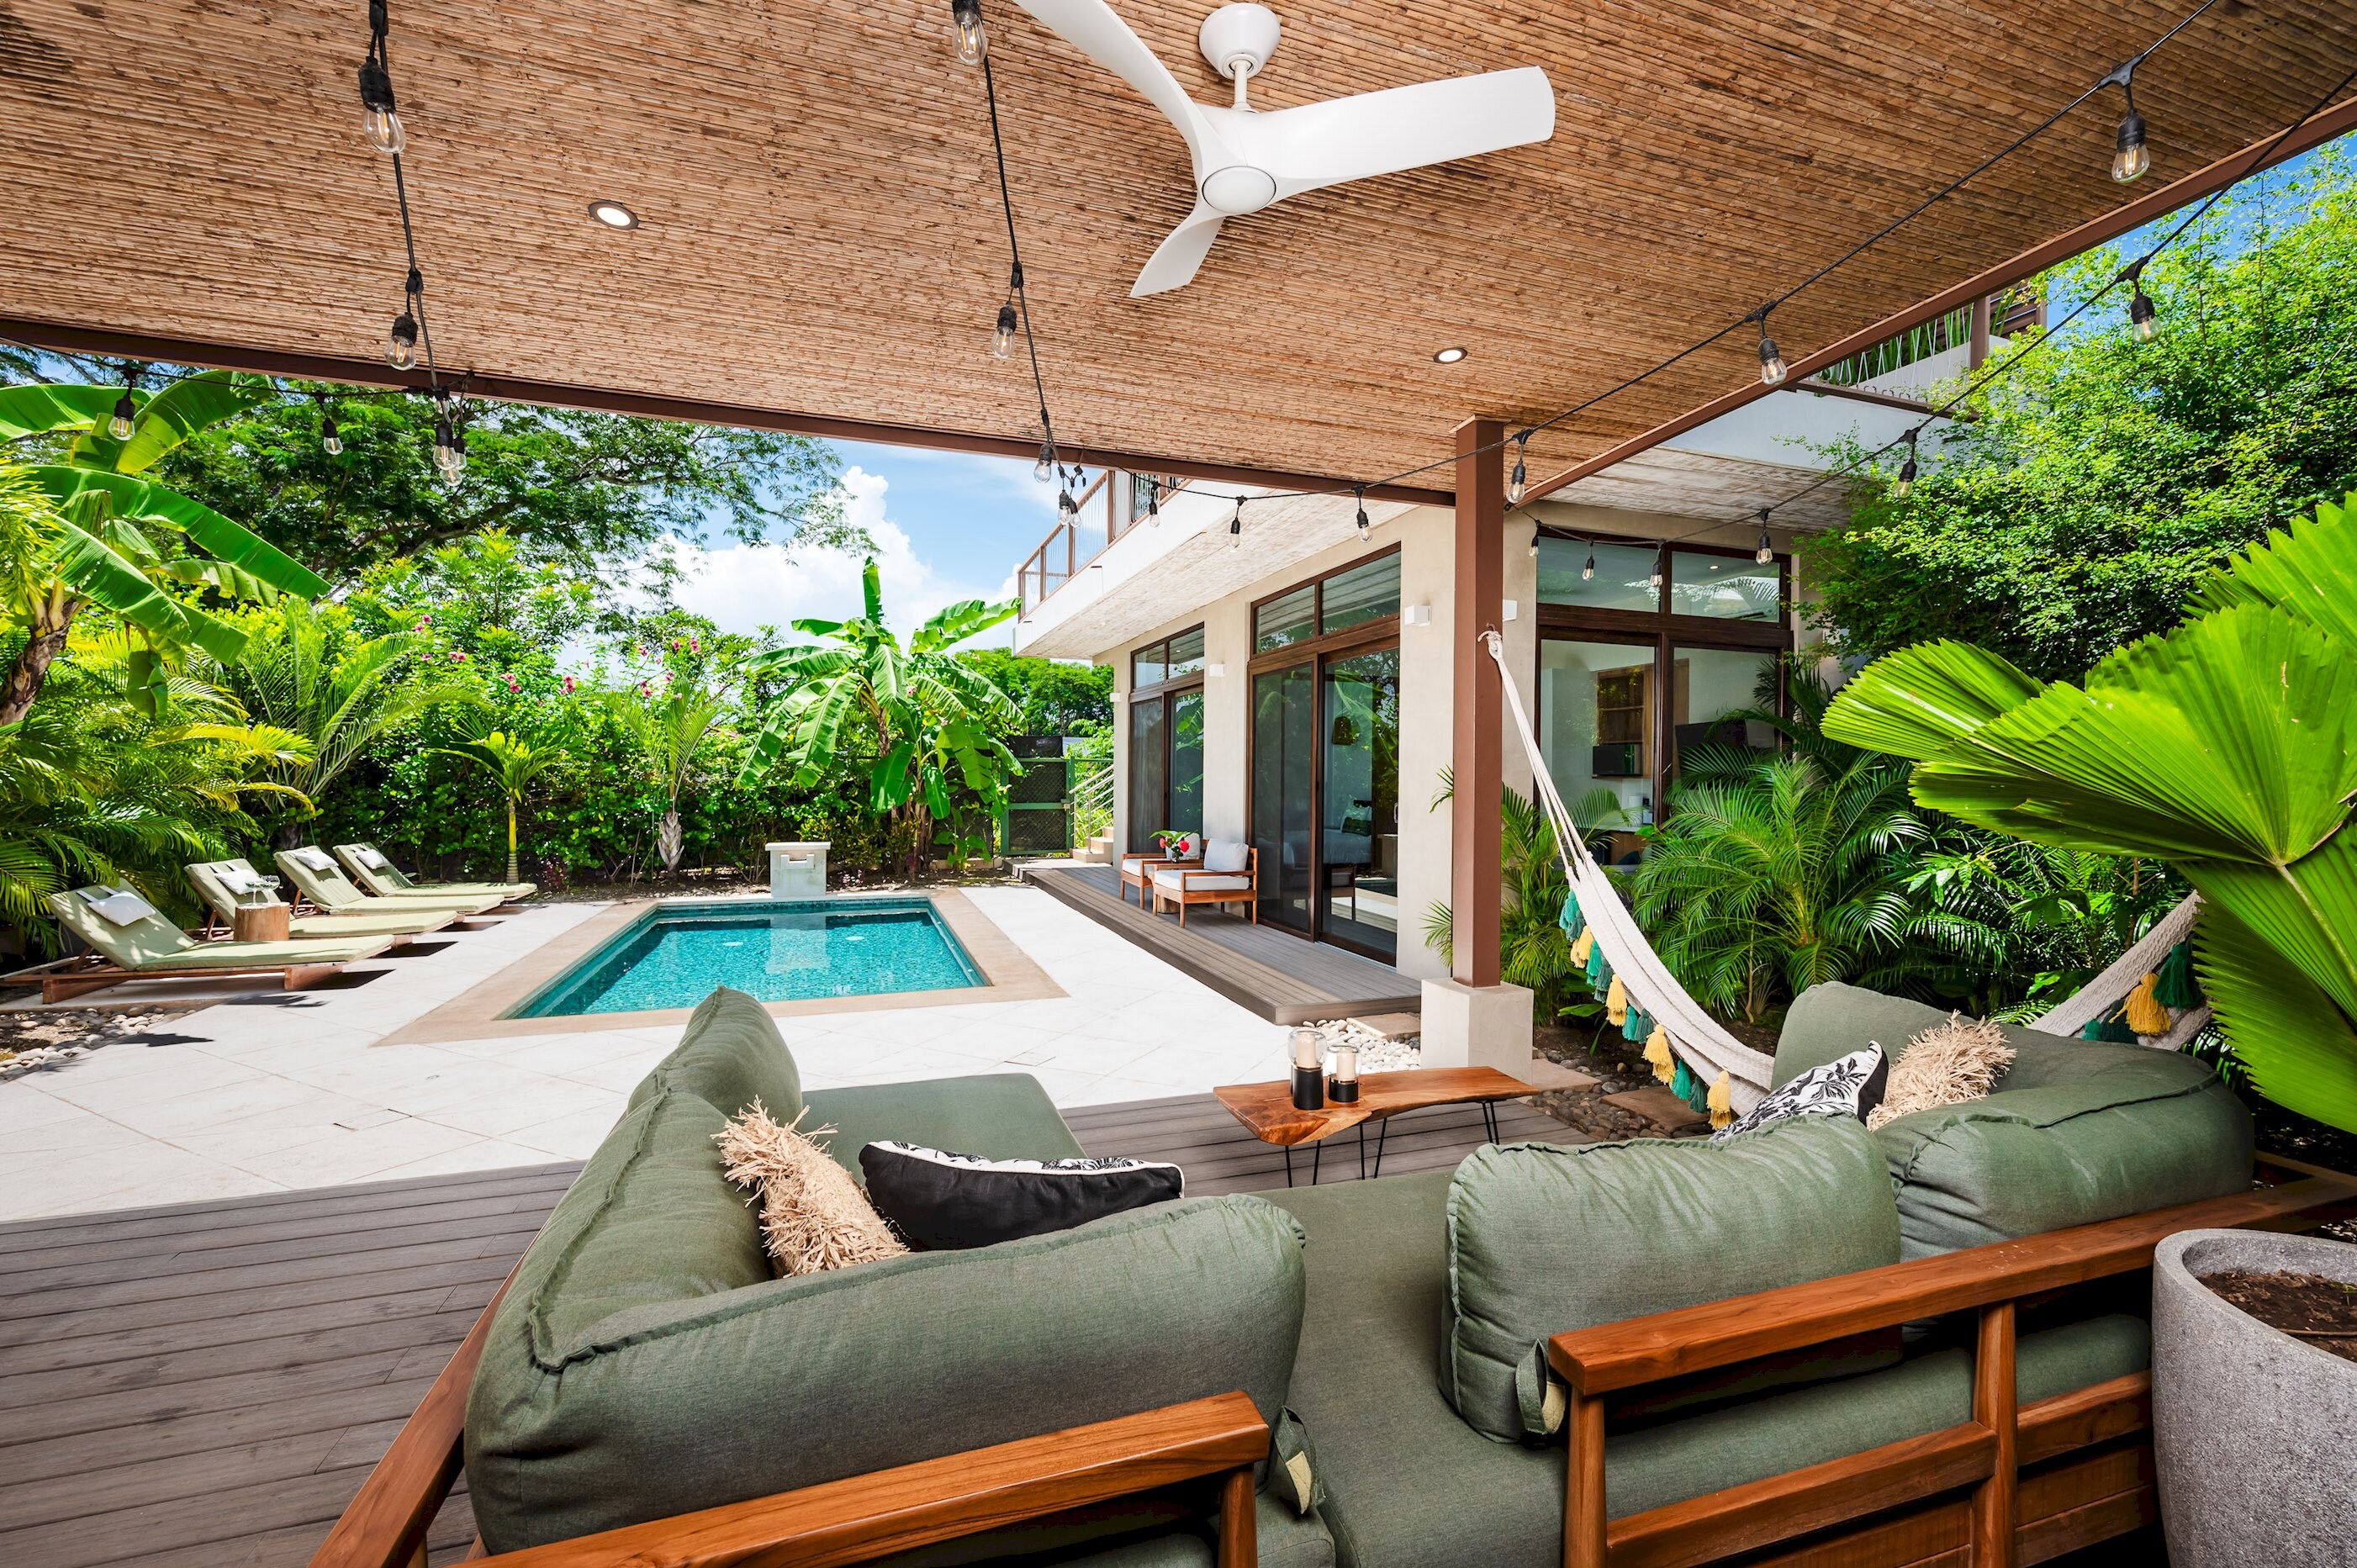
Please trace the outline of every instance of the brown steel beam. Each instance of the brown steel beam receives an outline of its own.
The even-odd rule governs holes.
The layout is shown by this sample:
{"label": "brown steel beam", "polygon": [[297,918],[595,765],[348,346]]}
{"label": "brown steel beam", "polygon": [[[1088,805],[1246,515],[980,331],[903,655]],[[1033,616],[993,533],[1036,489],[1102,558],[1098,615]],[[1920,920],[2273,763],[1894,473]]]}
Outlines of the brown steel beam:
{"label": "brown steel beam", "polygon": [[1500,421],[1475,418],[1457,429],[1452,649],[1453,700],[1451,845],[1452,977],[1469,987],[1493,987],[1501,983],[1501,835],[1502,784],[1501,761],[1502,703],[1499,671],[1481,641],[1483,632],[1499,629],[1502,615],[1504,486]]}
{"label": "brown steel beam", "polygon": [[[466,371],[445,371],[442,381],[471,397],[861,442],[1031,459],[1038,452],[1038,438],[931,429]],[[425,392],[429,384],[424,370],[396,371],[380,360],[266,349],[0,317],[0,338],[32,348],[70,354],[255,372],[293,379]],[[1067,461],[1082,466],[1177,476],[1215,483],[1351,494],[1353,481],[1329,477],[1217,464],[1059,442],[1059,452]],[[1374,485],[1365,491],[1369,499],[1442,506],[1452,504],[1449,492],[1403,485]]]}
{"label": "brown steel beam", "polygon": [[[2311,117],[2278,142],[2272,135],[1964,280],[1945,290],[1791,362],[1789,378],[1795,382],[1909,328],[1999,291],[2261,170],[2284,162],[2357,126],[2357,97]],[[1594,475],[1757,400],[1773,390],[1754,381],[1638,435],[1618,444],[1528,488],[1524,504]]]}

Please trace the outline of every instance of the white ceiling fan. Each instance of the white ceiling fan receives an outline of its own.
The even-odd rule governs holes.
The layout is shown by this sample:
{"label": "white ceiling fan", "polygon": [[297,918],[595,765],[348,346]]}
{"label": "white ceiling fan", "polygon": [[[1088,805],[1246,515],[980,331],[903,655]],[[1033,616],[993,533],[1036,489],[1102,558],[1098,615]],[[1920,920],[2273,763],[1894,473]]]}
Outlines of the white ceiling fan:
{"label": "white ceiling fan", "polygon": [[1202,23],[1198,43],[1214,68],[1235,82],[1233,107],[1200,104],[1190,99],[1169,70],[1103,0],[1017,0],[1035,18],[1143,93],[1176,126],[1190,151],[1196,191],[1195,209],[1160,243],[1130,291],[1135,297],[1176,289],[1192,280],[1226,218],[1250,213],[1303,191],[1546,140],[1555,129],[1553,91],[1542,70],[1531,67],[1422,83],[1260,113],[1247,105],[1247,81],[1263,70],[1280,39],[1279,19],[1257,3],[1223,5]]}

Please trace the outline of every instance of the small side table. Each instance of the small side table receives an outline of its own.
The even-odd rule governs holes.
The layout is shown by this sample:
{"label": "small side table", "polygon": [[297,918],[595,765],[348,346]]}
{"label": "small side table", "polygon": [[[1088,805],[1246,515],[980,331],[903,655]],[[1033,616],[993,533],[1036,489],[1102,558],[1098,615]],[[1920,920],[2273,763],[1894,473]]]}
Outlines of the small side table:
{"label": "small side table", "polygon": [[289,939],[291,909],[283,900],[255,905],[239,905],[234,908],[231,933],[233,940],[240,941],[284,941]]}
{"label": "small side table", "polygon": [[1524,1098],[1536,1091],[1533,1086],[1490,1067],[1376,1072],[1361,1076],[1360,1100],[1348,1104],[1329,1102],[1321,1110],[1305,1111],[1292,1105],[1289,1080],[1219,1087],[1213,1093],[1243,1127],[1260,1140],[1285,1149],[1288,1187],[1293,1184],[1292,1149],[1297,1144],[1313,1144],[1313,1185],[1317,1183],[1324,1140],[1354,1127],[1359,1130],[1360,1175],[1367,1176],[1363,1132],[1370,1121],[1380,1124],[1373,1173],[1378,1177],[1390,1119],[1402,1112],[1443,1105],[1474,1103],[1480,1105],[1490,1143],[1500,1139],[1495,1107],[1499,1101]]}

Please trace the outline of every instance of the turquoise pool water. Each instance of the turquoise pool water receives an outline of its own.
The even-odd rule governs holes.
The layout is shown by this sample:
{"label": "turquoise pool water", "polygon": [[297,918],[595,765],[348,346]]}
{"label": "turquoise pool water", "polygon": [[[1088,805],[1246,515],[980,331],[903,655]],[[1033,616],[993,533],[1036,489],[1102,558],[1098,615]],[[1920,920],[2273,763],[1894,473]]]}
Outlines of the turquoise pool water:
{"label": "turquoise pool water", "polygon": [[521,1009],[515,1016],[540,1017],[693,1007],[720,985],[735,988],[769,1002],[979,986],[985,981],[927,899],[862,898],[661,908],[585,960]]}

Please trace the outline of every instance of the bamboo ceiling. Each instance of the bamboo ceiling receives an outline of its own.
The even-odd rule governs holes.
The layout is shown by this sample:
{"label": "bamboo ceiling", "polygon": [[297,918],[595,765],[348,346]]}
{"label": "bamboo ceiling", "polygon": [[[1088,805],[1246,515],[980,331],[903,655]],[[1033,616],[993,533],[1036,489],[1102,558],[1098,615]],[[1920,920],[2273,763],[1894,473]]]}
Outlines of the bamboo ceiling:
{"label": "bamboo ceiling", "polygon": [[[2189,1],[1588,0],[1576,7],[1284,0],[1285,40],[1252,96],[1264,108],[1484,70],[1543,65],[1558,96],[1551,143],[1308,194],[1228,225],[1192,286],[1138,301],[1126,293],[1140,264],[1191,203],[1187,155],[1176,132],[1139,97],[1004,0],[986,0],[1017,215],[1052,414],[1067,442],[1192,461],[1366,478],[1442,458],[1466,416],[1528,422],[1580,399],[1753,308],[2018,134],[2166,28]],[[1035,427],[1028,369],[985,352],[1007,268],[980,76],[952,59],[947,0],[393,0],[392,48],[435,340],[446,368],[949,432],[1021,436]],[[371,361],[402,297],[390,161],[362,145],[354,70],[367,40],[363,0],[0,0],[0,317],[222,346]],[[2112,92],[1774,317],[1788,358],[1861,328],[2120,203],[2106,171],[2119,101]],[[2138,71],[2158,185],[2272,134],[2357,62],[2357,18],[2345,0],[2224,0]],[[1533,442],[1534,477],[1636,435],[1753,377],[1753,342],[1745,332]],[[1197,98],[1226,98],[1193,41],[1212,0],[1114,2]],[[612,232],[587,219],[592,198],[627,201],[643,227]],[[1429,356],[1452,343],[1471,358],[1445,368]]]}

